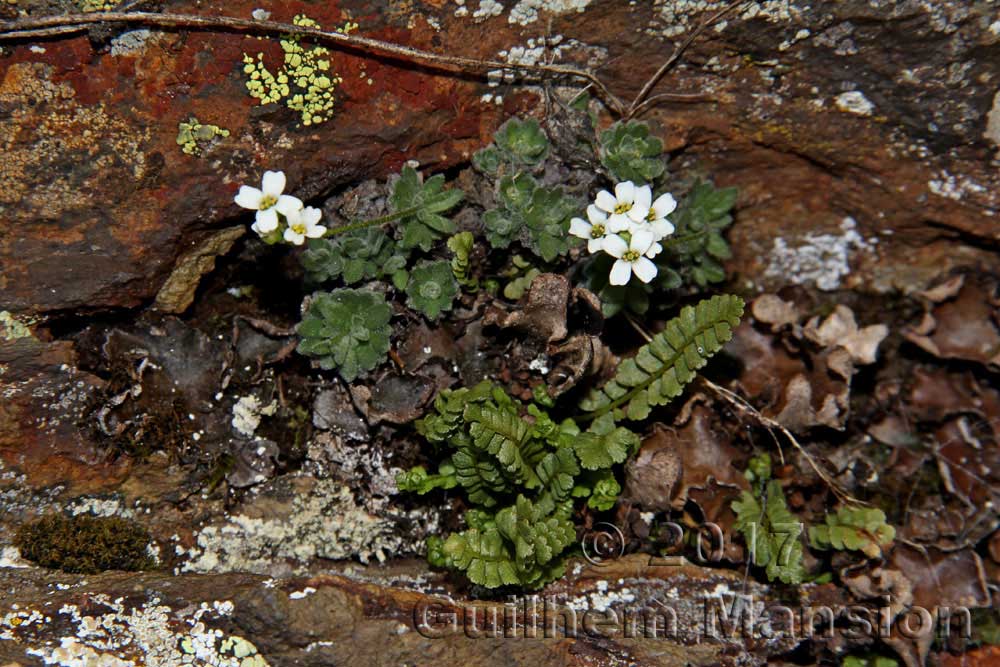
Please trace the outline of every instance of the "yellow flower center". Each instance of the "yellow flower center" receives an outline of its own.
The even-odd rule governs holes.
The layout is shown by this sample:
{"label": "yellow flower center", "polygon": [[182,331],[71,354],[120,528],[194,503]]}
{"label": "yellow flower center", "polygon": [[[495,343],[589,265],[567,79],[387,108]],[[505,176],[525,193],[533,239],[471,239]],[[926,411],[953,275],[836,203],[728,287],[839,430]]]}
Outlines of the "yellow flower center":
{"label": "yellow flower center", "polygon": [[301,235],[305,234],[306,230],[306,224],[299,222],[301,223],[296,223],[289,225],[293,232]]}
{"label": "yellow flower center", "polygon": [[628,250],[623,254],[622,259],[628,262],[633,263],[637,261],[641,257],[640,253],[634,250]]}
{"label": "yellow flower center", "polygon": [[270,208],[276,204],[278,200],[276,197],[270,195],[266,195],[261,199],[260,206],[260,210],[265,210]]}
{"label": "yellow flower center", "polygon": [[594,224],[591,229],[591,237],[595,239],[600,238],[604,236],[606,232],[605,226],[598,224]]}
{"label": "yellow flower center", "polygon": [[652,208],[650,208],[648,213],[646,217],[647,222],[652,222],[656,220],[656,211]]}
{"label": "yellow flower center", "polygon": [[622,214],[626,213],[631,210],[633,203],[621,203],[614,207],[614,214]]}

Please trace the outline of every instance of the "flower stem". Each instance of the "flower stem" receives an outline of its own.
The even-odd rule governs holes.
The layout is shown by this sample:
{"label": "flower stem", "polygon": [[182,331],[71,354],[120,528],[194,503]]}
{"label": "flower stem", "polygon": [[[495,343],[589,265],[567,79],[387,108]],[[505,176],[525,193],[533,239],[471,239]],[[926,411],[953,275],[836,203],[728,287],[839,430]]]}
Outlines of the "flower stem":
{"label": "flower stem", "polygon": [[665,247],[679,243],[695,239],[706,234],[709,230],[705,229],[700,231],[666,239],[661,242],[661,245]]}
{"label": "flower stem", "polygon": [[384,216],[370,220],[354,222],[327,230],[323,237],[330,237],[344,233],[373,226],[377,226],[398,220],[418,212],[424,207],[417,206]]}

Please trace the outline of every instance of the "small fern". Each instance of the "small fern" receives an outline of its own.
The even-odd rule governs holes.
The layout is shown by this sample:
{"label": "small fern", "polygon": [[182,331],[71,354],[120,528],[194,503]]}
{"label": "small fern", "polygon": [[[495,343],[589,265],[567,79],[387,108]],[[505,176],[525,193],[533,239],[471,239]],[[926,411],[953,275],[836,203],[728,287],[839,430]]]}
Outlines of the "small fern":
{"label": "small fern", "polygon": [[619,366],[615,376],[602,387],[591,392],[580,404],[581,409],[599,416],[623,408],[625,417],[634,420],[646,419],[652,406],[665,405],[682,392],[684,386],[695,377],[695,372],[729,340],[743,313],[744,303],[739,297],[731,295],[719,295],[682,309],[679,316],[667,322],[663,332],[659,333],[632,358],[624,360]]}
{"label": "small fern", "polygon": [[750,550],[750,559],[756,565],[764,568],[769,581],[779,580],[789,584],[800,584],[806,574],[802,565],[803,547],[799,538],[803,526],[788,509],[783,490],[778,480],[770,480],[760,496],[745,490],[739,499],[733,502],[732,507],[737,517],[736,526],[743,534]]}
{"label": "small fern", "polygon": [[516,584],[530,589],[544,584],[562,572],[562,553],[576,535],[570,518],[575,498],[587,498],[590,507],[604,511],[614,506],[621,488],[610,469],[638,448],[640,436],[614,423],[612,414],[596,420],[583,434],[573,420],[555,421],[541,404],[525,405],[487,381],[474,387],[442,391],[435,400],[434,410],[416,423],[417,429],[430,443],[449,450],[436,476],[419,467],[398,475],[397,484],[401,490],[422,493],[460,486],[475,509],[465,515],[468,530],[448,537],[444,542],[428,542],[428,561],[464,571],[472,582],[488,587]]}
{"label": "small fern", "polygon": [[474,245],[474,237],[471,232],[465,231],[456,234],[448,239],[447,246],[453,254],[451,261],[451,268],[456,281],[463,287],[471,291],[479,289],[479,280],[471,274],[470,258]]}
{"label": "small fern", "polygon": [[825,525],[809,527],[810,543],[818,549],[854,550],[860,551],[870,558],[878,558],[882,553],[882,548],[891,544],[895,537],[895,528],[886,523],[886,515],[881,509],[873,508],[843,506],[836,513],[826,514]]}

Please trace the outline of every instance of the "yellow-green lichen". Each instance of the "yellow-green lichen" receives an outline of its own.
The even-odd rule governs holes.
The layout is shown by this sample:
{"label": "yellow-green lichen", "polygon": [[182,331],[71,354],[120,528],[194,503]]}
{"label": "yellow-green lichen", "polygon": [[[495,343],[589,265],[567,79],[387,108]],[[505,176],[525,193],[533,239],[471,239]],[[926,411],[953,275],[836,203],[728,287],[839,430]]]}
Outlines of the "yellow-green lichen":
{"label": "yellow-green lichen", "polygon": [[184,153],[191,155],[200,155],[205,148],[217,137],[228,137],[231,132],[215,125],[203,124],[193,115],[189,120],[178,124],[178,134],[176,138],[176,143],[181,146]]}
{"label": "yellow-green lichen", "polygon": [[111,11],[122,1],[120,0],[78,0],[77,3],[82,12],[88,12]]}
{"label": "yellow-green lichen", "polygon": [[18,320],[9,312],[5,310],[0,312],[0,339],[7,340],[13,340],[32,337],[32,334],[28,324]]}
{"label": "yellow-green lichen", "polygon": [[[266,68],[262,52],[256,58],[244,53],[244,72],[248,77],[246,85],[249,94],[263,104],[283,102],[291,109],[300,113],[303,125],[319,124],[329,119],[335,102],[333,92],[342,79],[330,69],[329,50],[321,46],[303,47],[297,35],[279,41],[285,56],[283,64],[276,74]],[[304,15],[297,15],[293,20],[294,24],[305,27],[320,28],[318,23]],[[337,31],[347,33],[357,28],[357,24],[349,22]]]}

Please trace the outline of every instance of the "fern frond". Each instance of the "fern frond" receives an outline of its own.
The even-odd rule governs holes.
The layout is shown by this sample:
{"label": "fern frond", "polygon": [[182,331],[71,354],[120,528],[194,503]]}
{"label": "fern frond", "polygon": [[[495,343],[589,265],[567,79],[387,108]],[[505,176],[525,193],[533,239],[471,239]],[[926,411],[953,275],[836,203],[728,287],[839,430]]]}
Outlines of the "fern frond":
{"label": "fern frond", "polygon": [[538,485],[537,477],[522,455],[522,446],[526,441],[531,428],[514,410],[492,405],[467,405],[464,416],[469,425],[469,432],[476,447],[489,453],[497,459],[507,472],[518,477],[530,488]]}
{"label": "fern frond", "polygon": [[744,301],[735,295],[719,295],[682,309],[679,316],[669,321],[662,332],[658,334],[633,357],[621,362],[615,376],[602,387],[591,392],[580,404],[582,410],[600,415],[624,406],[626,418],[634,420],[645,419],[649,414],[651,406],[664,405],[682,393],[683,388],[707,362],[731,337],[742,316]]}
{"label": "fern frond", "polygon": [[485,453],[470,446],[457,449],[452,457],[452,463],[455,468],[455,476],[458,482],[467,492],[471,502],[487,507],[494,507],[497,503],[497,497],[504,494],[510,483],[503,471],[493,458]]}

